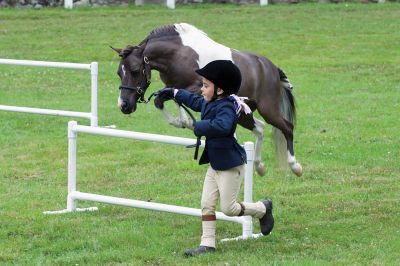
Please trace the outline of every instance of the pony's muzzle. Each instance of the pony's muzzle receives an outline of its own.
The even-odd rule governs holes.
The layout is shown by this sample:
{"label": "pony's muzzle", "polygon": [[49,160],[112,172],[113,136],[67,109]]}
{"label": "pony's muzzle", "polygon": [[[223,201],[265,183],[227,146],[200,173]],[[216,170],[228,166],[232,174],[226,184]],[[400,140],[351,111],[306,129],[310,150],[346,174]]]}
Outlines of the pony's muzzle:
{"label": "pony's muzzle", "polygon": [[132,105],[131,107],[127,102],[122,102],[121,107],[120,106],[121,111],[125,114],[129,114],[135,111],[136,107],[135,109]]}
{"label": "pony's muzzle", "polygon": [[131,105],[126,101],[125,101],[120,98],[119,97],[118,104],[118,105],[122,113],[127,114],[129,114],[135,111],[136,107],[136,104]]}

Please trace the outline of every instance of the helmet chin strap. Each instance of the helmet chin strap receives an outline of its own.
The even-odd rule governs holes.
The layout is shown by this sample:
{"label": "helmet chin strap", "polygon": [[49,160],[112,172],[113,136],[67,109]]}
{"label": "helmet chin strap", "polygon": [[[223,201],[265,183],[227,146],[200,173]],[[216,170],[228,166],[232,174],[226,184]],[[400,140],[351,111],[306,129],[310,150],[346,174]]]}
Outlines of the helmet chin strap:
{"label": "helmet chin strap", "polygon": [[212,98],[211,101],[214,101],[220,98],[224,93],[218,94],[218,89],[220,88],[214,85],[214,93]]}

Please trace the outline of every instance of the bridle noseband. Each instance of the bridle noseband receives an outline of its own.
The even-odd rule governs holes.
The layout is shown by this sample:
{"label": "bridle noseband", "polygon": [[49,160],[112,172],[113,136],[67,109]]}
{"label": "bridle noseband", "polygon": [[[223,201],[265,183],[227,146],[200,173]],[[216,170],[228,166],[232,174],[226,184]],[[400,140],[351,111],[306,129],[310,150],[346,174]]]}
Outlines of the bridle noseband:
{"label": "bridle noseband", "polygon": [[144,95],[146,91],[146,89],[150,86],[151,82],[151,69],[149,63],[149,59],[145,56],[144,55],[143,62],[144,67],[142,71],[142,72],[145,78],[142,78],[142,80],[139,86],[135,87],[130,86],[122,85],[119,86],[119,90],[125,89],[130,90],[136,92],[136,94],[140,96],[139,97],[137,101],[139,103],[146,103],[149,101],[144,99]]}

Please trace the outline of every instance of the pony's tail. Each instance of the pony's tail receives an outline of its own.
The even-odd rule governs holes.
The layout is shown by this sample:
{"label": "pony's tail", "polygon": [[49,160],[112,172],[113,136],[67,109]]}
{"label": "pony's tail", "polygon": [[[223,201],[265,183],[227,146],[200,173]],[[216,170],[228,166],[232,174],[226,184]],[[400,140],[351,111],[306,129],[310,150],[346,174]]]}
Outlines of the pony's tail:
{"label": "pony's tail", "polygon": [[[278,68],[280,78],[281,88],[281,112],[284,118],[289,121],[295,126],[296,120],[296,114],[295,99],[292,93],[293,89],[292,85],[285,74],[282,70]],[[280,130],[274,127],[273,128],[273,138],[277,156],[278,161],[281,166],[286,166],[287,160],[287,145],[286,140],[284,136]]]}

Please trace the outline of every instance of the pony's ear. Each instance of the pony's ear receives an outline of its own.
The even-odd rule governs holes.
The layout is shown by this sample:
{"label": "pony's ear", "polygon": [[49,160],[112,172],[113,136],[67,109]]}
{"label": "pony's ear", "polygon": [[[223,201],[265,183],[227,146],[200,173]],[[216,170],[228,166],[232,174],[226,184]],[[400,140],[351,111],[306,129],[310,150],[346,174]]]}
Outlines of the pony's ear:
{"label": "pony's ear", "polygon": [[121,53],[122,49],[112,47],[111,45],[110,48],[117,52],[119,55]]}

